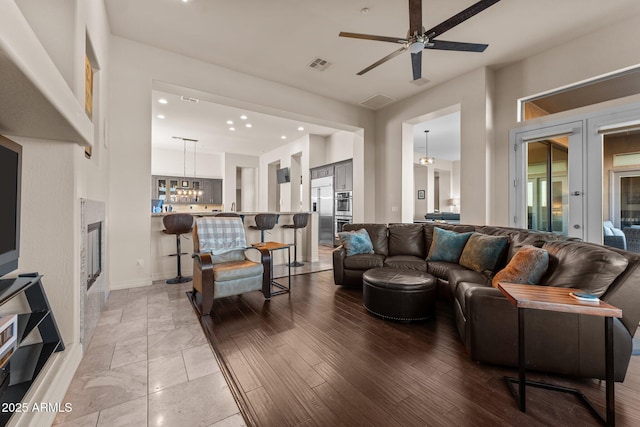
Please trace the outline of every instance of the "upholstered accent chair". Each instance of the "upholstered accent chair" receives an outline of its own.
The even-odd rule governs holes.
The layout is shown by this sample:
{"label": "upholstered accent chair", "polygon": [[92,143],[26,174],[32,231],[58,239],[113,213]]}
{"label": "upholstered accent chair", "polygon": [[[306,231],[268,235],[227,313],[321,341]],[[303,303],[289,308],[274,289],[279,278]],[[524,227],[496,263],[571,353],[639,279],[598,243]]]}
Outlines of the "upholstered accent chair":
{"label": "upholstered accent chair", "polygon": [[[192,296],[201,315],[205,316],[211,313],[214,299],[236,295],[258,290],[263,292],[265,299],[269,300],[271,295],[270,286],[270,254],[268,250],[247,246],[244,227],[240,217],[204,217],[196,219],[193,229],[194,252],[193,287],[193,292]],[[261,255],[261,262],[254,262],[247,258],[246,254],[247,250],[258,250]]]}

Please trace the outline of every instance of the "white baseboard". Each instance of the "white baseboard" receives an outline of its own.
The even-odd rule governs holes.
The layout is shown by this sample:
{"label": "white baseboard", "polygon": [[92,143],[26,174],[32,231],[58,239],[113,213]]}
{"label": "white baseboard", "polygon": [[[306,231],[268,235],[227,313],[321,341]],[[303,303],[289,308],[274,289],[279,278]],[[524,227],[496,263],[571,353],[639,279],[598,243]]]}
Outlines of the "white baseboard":
{"label": "white baseboard", "polygon": [[143,287],[152,285],[152,279],[143,279],[128,281],[115,282],[111,282],[109,288],[110,291],[126,289],[132,288]]}

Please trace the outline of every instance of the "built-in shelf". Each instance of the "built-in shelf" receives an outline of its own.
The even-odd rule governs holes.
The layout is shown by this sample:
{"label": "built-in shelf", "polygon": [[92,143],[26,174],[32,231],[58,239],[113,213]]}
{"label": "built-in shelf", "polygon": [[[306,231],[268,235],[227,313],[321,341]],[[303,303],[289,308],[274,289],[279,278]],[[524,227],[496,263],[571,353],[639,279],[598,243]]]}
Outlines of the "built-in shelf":
{"label": "built-in shelf", "polygon": [[[36,274],[12,279],[0,279],[0,306],[24,293],[30,309],[28,313],[20,313],[17,320],[18,324],[17,347],[10,357],[8,361],[0,370],[0,405],[15,404],[20,403],[48,360],[54,352],[64,350],[64,346],[39,275]],[[22,342],[37,328],[42,342],[27,344]],[[6,425],[13,413],[9,411],[0,411],[0,426]]]}
{"label": "built-in shelf", "polygon": [[34,32],[16,4],[12,1],[6,1],[0,7],[0,77],[0,129],[0,133],[8,135],[72,142],[89,146],[93,145],[94,126],[84,111],[84,104],[80,103],[36,36]]}

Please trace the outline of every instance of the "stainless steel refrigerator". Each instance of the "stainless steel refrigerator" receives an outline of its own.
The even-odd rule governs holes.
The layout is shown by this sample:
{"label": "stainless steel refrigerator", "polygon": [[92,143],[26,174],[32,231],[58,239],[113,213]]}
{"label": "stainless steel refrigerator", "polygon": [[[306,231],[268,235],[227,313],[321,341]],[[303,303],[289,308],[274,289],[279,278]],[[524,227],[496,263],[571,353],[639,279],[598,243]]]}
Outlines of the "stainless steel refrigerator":
{"label": "stainless steel refrigerator", "polygon": [[334,204],[333,181],[333,176],[329,177],[318,178],[312,180],[311,197],[311,211],[319,213],[319,244],[334,246]]}

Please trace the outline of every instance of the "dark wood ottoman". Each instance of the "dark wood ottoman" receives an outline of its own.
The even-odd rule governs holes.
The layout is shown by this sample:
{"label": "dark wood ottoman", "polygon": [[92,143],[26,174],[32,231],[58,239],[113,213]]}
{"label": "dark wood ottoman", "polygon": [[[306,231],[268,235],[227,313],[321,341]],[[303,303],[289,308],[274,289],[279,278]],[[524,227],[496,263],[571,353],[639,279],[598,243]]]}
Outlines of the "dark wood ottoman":
{"label": "dark wood ottoman", "polygon": [[363,275],[363,304],[368,311],[383,318],[404,321],[411,321],[428,319],[434,315],[437,290],[437,278],[426,272],[386,267],[367,270]]}

